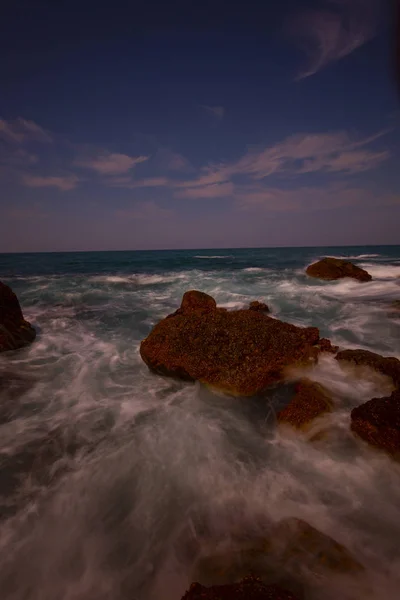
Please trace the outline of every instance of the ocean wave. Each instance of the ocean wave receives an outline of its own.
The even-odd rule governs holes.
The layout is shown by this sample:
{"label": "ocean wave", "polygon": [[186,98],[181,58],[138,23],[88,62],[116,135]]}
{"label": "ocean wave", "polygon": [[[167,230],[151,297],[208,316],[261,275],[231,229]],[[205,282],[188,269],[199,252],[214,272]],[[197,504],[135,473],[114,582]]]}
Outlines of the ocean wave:
{"label": "ocean wave", "polygon": [[114,275],[94,276],[88,279],[89,281],[97,283],[114,284],[129,284],[133,283],[137,285],[144,285],[142,286],[166,283],[171,283],[178,280],[188,278],[188,272],[182,272],[184,273],[168,274],[161,275],[159,274],[141,274],[119,275]]}
{"label": "ocean wave", "polygon": [[194,258],[201,259],[221,259],[236,258],[232,255],[214,255],[210,256],[206,255],[195,255]]}
{"label": "ocean wave", "polygon": [[373,278],[374,279],[395,279],[400,278],[400,265],[390,264],[382,264],[366,263],[362,263],[360,266],[368,271]]}
{"label": "ocean wave", "polygon": [[379,254],[361,254],[359,255],[344,255],[330,256],[333,258],[348,260],[359,260],[371,258],[378,258],[382,256]]}

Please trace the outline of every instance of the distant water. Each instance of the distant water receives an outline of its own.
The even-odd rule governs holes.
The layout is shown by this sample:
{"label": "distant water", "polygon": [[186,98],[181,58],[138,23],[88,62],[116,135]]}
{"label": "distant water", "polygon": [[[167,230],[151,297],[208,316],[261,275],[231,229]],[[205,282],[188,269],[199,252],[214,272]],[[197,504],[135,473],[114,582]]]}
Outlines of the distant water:
{"label": "distant water", "polygon": [[[295,324],[319,326],[322,335],[342,347],[359,347],[400,358],[400,317],[387,309],[391,301],[400,299],[400,246],[365,247],[68,253],[0,255],[0,279],[11,286],[18,295],[26,317],[38,330],[37,342],[22,351],[0,355],[0,372],[6,371],[13,384],[11,390],[0,390],[0,600],[179,600],[192,579],[192,566],[196,544],[204,528],[225,539],[240,518],[252,526],[260,516],[276,520],[290,515],[302,518],[349,547],[367,568],[368,592],[336,581],[310,591],[311,600],[359,598],[397,600],[400,581],[400,466],[353,439],[348,430],[350,408],[390,391],[387,380],[370,375],[358,380],[352,371],[344,372],[330,356],[321,361],[312,376],[331,389],[338,406],[329,428],[338,433],[321,445],[276,433],[274,414],[285,402],[284,390],[273,390],[260,400],[242,400],[215,396],[200,386],[160,378],[150,373],[140,359],[139,344],[156,322],[177,308],[185,290],[196,288],[211,294],[220,305],[234,310],[256,299],[267,302],[275,317]],[[349,279],[323,283],[304,276],[305,266],[325,255],[348,258],[371,273],[373,281],[362,284]]]}

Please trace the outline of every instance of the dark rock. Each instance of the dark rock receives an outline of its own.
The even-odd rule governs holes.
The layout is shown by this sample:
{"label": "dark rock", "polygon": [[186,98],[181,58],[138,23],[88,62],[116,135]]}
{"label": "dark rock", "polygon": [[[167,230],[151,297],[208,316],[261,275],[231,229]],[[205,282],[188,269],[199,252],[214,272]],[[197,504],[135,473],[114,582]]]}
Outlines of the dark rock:
{"label": "dark rock", "polygon": [[326,352],[335,354],[339,351],[339,346],[335,346],[331,344],[330,340],[329,340],[325,338],[321,338],[319,342],[319,348],[320,348],[322,352]]}
{"label": "dark rock", "polygon": [[335,280],[346,277],[350,277],[362,282],[370,281],[372,278],[368,272],[361,268],[356,266],[350,262],[345,260],[329,257],[327,257],[307,267],[306,272],[310,277],[312,277],[324,280]]}
{"label": "dark rock", "polygon": [[400,300],[396,300],[392,302],[389,307],[390,311],[395,312],[400,312]]}
{"label": "dark rock", "polygon": [[274,585],[266,585],[258,578],[250,575],[238,583],[208,587],[205,587],[198,583],[193,583],[190,588],[183,597],[182,600],[296,600],[296,598],[292,593]]}
{"label": "dark rock", "polygon": [[344,546],[302,520],[291,517],[278,522],[273,532],[272,537],[274,552],[279,553],[282,560],[296,569],[298,564],[314,573],[318,571],[329,571],[339,573],[356,573],[364,570],[362,566]]}
{"label": "dark rock", "polygon": [[339,361],[346,361],[359,366],[367,366],[387,376],[392,378],[393,382],[396,387],[400,387],[400,361],[394,357],[385,357],[369,351],[360,349],[353,350],[349,349],[350,350],[345,350],[338,353],[335,358]]}
{"label": "dark rock", "polygon": [[257,301],[252,301],[249,306],[249,310],[265,312],[266,313],[270,312],[269,307],[265,303]]}
{"label": "dark rock", "polygon": [[226,311],[217,311],[181,313],[173,315],[157,324],[146,339],[142,341],[140,349],[141,357],[151,370],[161,375],[175,377],[187,380],[197,380],[214,388],[233,395],[251,396],[263,391],[270,385],[284,379],[286,368],[290,366],[307,364],[318,357],[319,330],[313,327],[302,328],[272,318],[260,312],[248,310]]}
{"label": "dark rock", "polygon": [[36,338],[36,333],[33,327],[24,319],[19,302],[16,295],[12,291],[10,287],[0,282],[0,352],[17,349],[22,347],[32,342]]}
{"label": "dark rock", "polygon": [[331,412],[333,405],[331,397],[325,388],[317,383],[307,379],[301,379],[296,386],[296,393],[287,407],[278,413],[277,418],[279,423],[283,424],[287,424],[297,429],[305,429],[313,420],[326,413]]}
{"label": "dark rock", "polygon": [[352,410],[351,415],[351,430],[357,435],[371,445],[384,451],[397,459],[400,459],[400,390],[395,390],[390,397],[378,398],[374,398]]}
{"label": "dark rock", "polygon": [[195,290],[191,290],[186,292],[183,297],[181,304],[181,310],[183,314],[189,314],[196,311],[203,311],[207,312],[214,311],[217,307],[215,299],[209,295],[203,292]]}

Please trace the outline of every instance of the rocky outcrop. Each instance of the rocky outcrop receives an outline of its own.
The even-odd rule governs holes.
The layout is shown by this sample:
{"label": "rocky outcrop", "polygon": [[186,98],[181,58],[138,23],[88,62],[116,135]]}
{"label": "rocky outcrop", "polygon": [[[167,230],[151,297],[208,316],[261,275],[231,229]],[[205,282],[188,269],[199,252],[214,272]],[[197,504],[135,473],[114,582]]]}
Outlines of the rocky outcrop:
{"label": "rocky outcrop", "polygon": [[258,578],[250,575],[238,583],[208,587],[208,588],[198,583],[193,583],[190,588],[183,597],[182,600],[296,600],[296,598],[292,593],[274,585],[266,585]]}
{"label": "rocky outcrop", "polygon": [[0,352],[17,349],[22,347],[32,342],[36,338],[36,333],[33,327],[24,319],[18,299],[10,287],[0,282]]}
{"label": "rocky outcrop", "polygon": [[249,306],[249,309],[254,311],[258,311],[267,313],[270,312],[269,307],[265,303],[257,301],[252,301]]}
{"label": "rocky outcrop", "polygon": [[346,260],[329,257],[326,257],[319,261],[308,266],[306,270],[308,276],[324,280],[335,280],[347,277],[353,278],[361,282],[367,282],[372,279],[371,275],[363,269]]}
{"label": "rocky outcrop", "polygon": [[346,361],[359,366],[366,366],[371,368],[382,374],[392,378],[395,387],[400,387],[400,361],[394,357],[385,357],[375,353],[366,350],[358,349],[352,350],[350,349],[339,352],[336,356],[336,360],[341,361]]}
{"label": "rocky outcrop", "polygon": [[140,349],[141,357],[151,370],[161,375],[174,377],[186,380],[196,380],[229,394],[244,396],[251,396],[261,392],[271,385],[284,379],[286,367],[308,363],[316,359],[321,350],[318,346],[320,340],[318,329],[313,327],[302,328],[272,318],[261,312],[250,310],[224,311],[217,308],[211,311],[211,303],[207,301],[209,307],[208,311],[186,309],[185,304],[174,314],[157,324],[146,339],[142,341]]}
{"label": "rocky outcrop", "polygon": [[400,456],[400,390],[396,390],[389,397],[379,398],[374,398],[352,410],[351,417],[351,430],[358,436],[371,445],[384,451],[399,460]]}
{"label": "rocky outcrop", "polygon": [[319,384],[308,379],[302,379],[297,383],[295,395],[286,408],[278,413],[277,418],[279,423],[289,425],[296,429],[304,430],[317,418],[324,414],[332,411],[333,405],[332,400],[327,390]]}

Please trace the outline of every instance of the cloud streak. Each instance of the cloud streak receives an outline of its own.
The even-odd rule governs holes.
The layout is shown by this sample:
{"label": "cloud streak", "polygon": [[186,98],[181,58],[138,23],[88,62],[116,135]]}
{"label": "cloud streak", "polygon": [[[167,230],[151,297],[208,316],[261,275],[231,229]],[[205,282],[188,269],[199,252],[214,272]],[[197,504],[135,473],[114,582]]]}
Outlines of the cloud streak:
{"label": "cloud streak", "polygon": [[378,13],[379,5],[378,0],[325,0],[323,9],[304,12],[293,19],[289,27],[289,31],[307,57],[306,65],[298,74],[295,80],[300,80],[313,75],[330,64],[347,56],[373,38],[377,30]]}
{"label": "cloud streak", "polygon": [[201,108],[205,110],[208,114],[212,116],[218,120],[222,120],[224,118],[225,114],[225,109],[223,106],[219,106],[201,105]]}
{"label": "cloud streak", "polygon": [[390,154],[387,150],[373,150],[368,146],[388,131],[381,132],[360,140],[352,140],[348,134],[344,132],[316,134],[299,134],[291,136],[273,146],[261,147],[250,149],[238,160],[231,163],[223,163],[203,168],[200,174],[197,178],[175,185],[179,190],[176,195],[183,198],[220,197],[234,192],[228,185],[235,178],[240,177],[248,181],[261,181],[273,176],[287,175],[293,177],[314,173],[350,175],[360,173],[377,167],[389,158]]}
{"label": "cloud streak", "polygon": [[133,157],[125,154],[104,152],[92,157],[78,159],[74,162],[75,166],[86,169],[92,170],[101,175],[109,176],[127,173],[136,165],[144,162],[148,160],[150,156],[141,156]]}
{"label": "cloud streak", "polygon": [[22,182],[26,187],[37,188],[42,188],[51,187],[56,188],[61,191],[68,191],[73,189],[79,184],[79,179],[76,175],[70,174],[71,175],[59,176],[47,176],[25,175]]}
{"label": "cloud streak", "polygon": [[0,137],[4,140],[16,144],[21,144],[32,141],[47,143],[51,143],[53,138],[47,131],[32,121],[24,119],[19,117],[13,121],[8,121],[4,119],[0,119]]}

